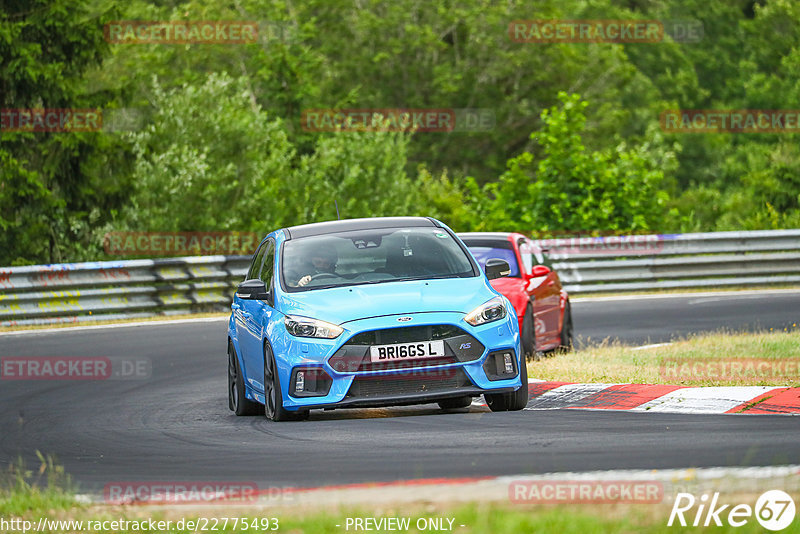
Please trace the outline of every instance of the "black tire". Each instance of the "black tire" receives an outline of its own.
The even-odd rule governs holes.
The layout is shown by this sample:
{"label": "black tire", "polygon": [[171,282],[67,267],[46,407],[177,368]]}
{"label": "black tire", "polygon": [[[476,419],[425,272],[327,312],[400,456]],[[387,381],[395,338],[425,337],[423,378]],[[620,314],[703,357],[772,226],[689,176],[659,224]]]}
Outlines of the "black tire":
{"label": "black tire", "polygon": [[522,383],[521,387],[517,391],[508,394],[509,396],[507,407],[508,411],[516,411],[524,409],[527,405],[529,398],[527,367],[526,358],[521,358],[521,366],[520,375]]}
{"label": "black tire", "polygon": [[570,352],[573,348],[573,324],[571,314],[571,307],[569,302],[567,302],[565,307],[564,316],[561,333],[561,339],[560,344],[557,350],[563,353]]}
{"label": "black tire", "polygon": [[289,411],[284,408],[279,378],[277,371],[274,355],[269,344],[264,344],[264,379],[265,415],[267,419],[275,422],[279,422],[297,420],[301,420],[308,417],[308,411]]}
{"label": "black tire", "polygon": [[526,309],[523,320],[521,335],[522,348],[526,358],[531,358],[535,359],[536,353],[535,333],[532,306],[529,304]]}
{"label": "black tire", "polygon": [[528,388],[527,365],[525,358],[521,358],[522,366],[520,372],[522,382],[522,386],[516,391],[508,393],[488,394],[484,394],[487,405],[492,412],[509,411],[516,411],[521,410],[527,406],[528,400]]}
{"label": "black tire", "polygon": [[229,409],[233,411],[237,416],[248,416],[257,415],[261,410],[261,405],[246,398],[245,386],[238,360],[233,345],[229,341],[228,350],[228,395]]}
{"label": "black tire", "polygon": [[487,405],[491,411],[495,412],[508,411],[508,394],[504,393],[500,393],[496,394],[483,394]]}
{"label": "black tire", "polygon": [[449,398],[438,401],[439,407],[443,410],[449,410],[465,408],[470,406],[472,402],[472,397],[468,396],[463,397]]}

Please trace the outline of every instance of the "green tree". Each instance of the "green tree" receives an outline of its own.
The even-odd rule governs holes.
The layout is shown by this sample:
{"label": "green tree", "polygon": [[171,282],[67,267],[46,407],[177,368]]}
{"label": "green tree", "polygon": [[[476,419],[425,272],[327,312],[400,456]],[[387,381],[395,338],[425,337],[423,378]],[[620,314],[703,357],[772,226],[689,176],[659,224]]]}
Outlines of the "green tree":
{"label": "green tree", "polygon": [[[19,132],[0,129],[0,264],[65,261],[77,242],[87,242],[89,226],[106,220],[120,195],[115,184],[104,181],[104,177],[87,172],[97,154],[109,146],[99,132]],[[29,0],[0,3],[0,109],[63,108],[102,108],[109,95],[86,93],[82,76],[90,66],[99,64],[106,47],[103,40],[101,17],[88,15],[85,1],[59,0]]]}
{"label": "green tree", "polygon": [[623,142],[614,147],[599,151],[587,150],[582,139],[586,118],[584,112],[588,104],[578,96],[560,92],[561,105],[544,111],[542,115],[543,129],[530,135],[539,144],[541,156],[537,159],[529,151],[509,160],[508,169],[495,184],[489,184],[484,191],[493,198],[484,208],[488,212],[482,226],[491,229],[535,231],[583,231],[606,230],[638,231],[660,228],[667,214],[667,194],[661,190],[665,171],[674,168],[674,154],[663,147],[656,134],[652,133],[652,143],[630,148]]}
{"label": "green tree", "polygon": [[294,152],[281,121],[271,117],[252,101],[246,80],[222,74],[210,74],[202,86],[188,85],[179,89],[164,90],[155,80],[152,87],[154,110],[147,127],[130,135],[136,160],[133,175],[134,188],[130,200],[115,223],[114,229],[129,229],[141,231],[192,231],[205,230],[264,231],[287,220],[293,214],[279,194],[290,174]]}

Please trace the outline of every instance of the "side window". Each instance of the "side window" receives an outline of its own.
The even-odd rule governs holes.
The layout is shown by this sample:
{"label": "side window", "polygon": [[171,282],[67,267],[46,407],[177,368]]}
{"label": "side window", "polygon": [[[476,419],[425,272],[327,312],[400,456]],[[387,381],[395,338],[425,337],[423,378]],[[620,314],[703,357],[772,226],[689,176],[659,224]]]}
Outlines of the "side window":
{"label": "side window", "polygon": [[525,265],[526,272],[530,273],[533,266],[536,265],[545,265],[552,269],[552,264],[544,254],[538,244],[529,240],[520,240],[518,244],[523,261]]}
{"label": "side window", "polygon": [[534,263],[534,259],[532,254],[532,250],[530,246],[527,241],[523,239],[519,239],[518,246],[523,265],[523,269],[525,273],[529,275],[531,273]]}
{"label": "side window", "polygon": [[261,245],[256,253],[252,262],[249,270],[246,277],[246,280],[257,279],[260,271],[261,265],[265,251],[268,247],[270,242],[268,241]]}
{"label": "side window", "polygon": [[265,283],[267,290],[273,289],[275,250],[274,244],[271,240],[267,242],[264,262],[259,278]]}
{"label": "side window", "polygon": [[553,270],[552,262],[547,255],[545,255],[541,247],[537,244],[533,242],[529,242],[534,256],[534,260],[536,264],[544,265]]}

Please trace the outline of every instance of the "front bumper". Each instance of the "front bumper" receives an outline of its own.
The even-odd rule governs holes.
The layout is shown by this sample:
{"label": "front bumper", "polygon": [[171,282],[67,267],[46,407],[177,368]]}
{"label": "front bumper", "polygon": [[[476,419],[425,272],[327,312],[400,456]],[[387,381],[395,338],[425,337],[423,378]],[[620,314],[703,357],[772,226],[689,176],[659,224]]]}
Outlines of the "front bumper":
{"label": "front bumper", "polygon": [[[296,338],[286,333],[283,337],[285,352],[278,358],[284,406],[288,410],[320,408],[364,407],[429,403],[448,398],[514,391],[522,385],[519,375],[521,349],[518,325],[514,314],[507,315],[504,319],[474,328],[463,321],[463,314],[450,312],[407,314],[413,319],[405,323],[397,322],[398,316],[388,316],[353,321],[342,325],[346,330],[335,340]],[[369,345],[419,341],[423,331],[445,341],[446,353],[442,358],[399,362],[395,365],[379,365],[369,360]],[[326,394],[316,396],[300,395],[295,392],[296,370],[316,370],[331,379],[323,390]],[[486,358],[499,350],[511,351],[515,360],[513,377],[501,379],[485,371],[492,367]]]}

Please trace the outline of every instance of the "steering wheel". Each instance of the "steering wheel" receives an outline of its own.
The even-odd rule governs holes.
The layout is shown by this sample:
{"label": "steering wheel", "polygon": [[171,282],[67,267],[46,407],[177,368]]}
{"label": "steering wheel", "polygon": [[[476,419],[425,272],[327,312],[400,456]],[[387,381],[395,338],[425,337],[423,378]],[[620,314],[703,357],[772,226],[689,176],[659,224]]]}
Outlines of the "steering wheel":
{"label": "steering wheel", "polygon": [[335,274],[331,273],[327,273],[323,272],[324,273],[317,273],[311,276],[309,280],[314,280],[324,278],[338,278],[339,276]]}

